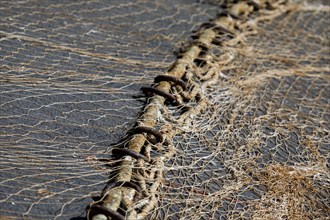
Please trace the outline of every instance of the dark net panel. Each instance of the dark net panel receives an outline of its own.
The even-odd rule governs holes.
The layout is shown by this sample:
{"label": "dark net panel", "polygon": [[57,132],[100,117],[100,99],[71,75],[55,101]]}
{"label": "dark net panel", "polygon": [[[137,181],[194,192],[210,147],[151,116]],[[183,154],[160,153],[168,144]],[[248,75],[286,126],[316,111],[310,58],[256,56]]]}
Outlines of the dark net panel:
{"label": "dark net panel", "polygon": [[153,76],[163,73],[174,59],[173,50],[178,47],[198,24],[215,15],[217,8],[190,1],[0,1],[0,51],[1,55],[0,96],[0,126],[1,152],[0,175],[0,216],[4,217],[15,216],[19,219],[66,219],[84,217],[86,205],[93,201],[91,197],[98,195],[108,178],[107,167],[102,166],[102,158],[107,159],[110,144],[118,142],[133,125],[136,117],[141,109],[144,99],[132,98],[140,94],[139,90],[142,84],[151,84]]}

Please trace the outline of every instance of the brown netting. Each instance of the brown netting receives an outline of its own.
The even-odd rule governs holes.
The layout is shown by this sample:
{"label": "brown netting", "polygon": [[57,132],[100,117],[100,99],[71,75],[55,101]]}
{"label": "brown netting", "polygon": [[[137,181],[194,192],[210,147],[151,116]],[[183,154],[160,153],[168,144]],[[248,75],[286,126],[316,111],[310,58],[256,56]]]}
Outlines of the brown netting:
{"label": "brown netting", "polygon": [[[1,108],[0,219],[77,219],[85,217],[85,207],[90,220],[110,219],[109,208],[119,215],[115,218],[146,219],[329,219],[330,207],[330,143],[329,139],[330,57],[329,35],[330,31],[330,9],[327,1],[181,1],[122,1],[109,3],[104,1],[55,2],[47,1],[1,1],[0,6],[1,83],[0,88]],[[146,105],[141,100],[140,86],[145,86],[143,92],[148,96]],[[165,97],[150,89],[150,85],[165,93]],[[177,78],[161,77],[153,78],[164,73]],[[175,47],[180,49],[174,58],[172,51]]]}

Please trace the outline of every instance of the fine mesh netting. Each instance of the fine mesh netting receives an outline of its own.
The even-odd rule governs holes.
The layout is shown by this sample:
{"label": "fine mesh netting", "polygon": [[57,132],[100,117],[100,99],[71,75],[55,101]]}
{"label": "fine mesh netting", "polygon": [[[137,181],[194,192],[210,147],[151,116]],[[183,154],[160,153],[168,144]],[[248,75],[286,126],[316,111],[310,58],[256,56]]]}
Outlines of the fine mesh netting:
{"label": "fine mesh netting", "polygon": [[[330,47],[329,43],[330,9],[327,1],[143,1],[99,1],[69,2],[63,1],[0,1],[0,46],[1,50],[0,101],[1,154],[0,171],[0,219],[85,219],[86,205],[107,205],[107,197],[120,194],[122,198],[115,210],[127,218],[168,219],[330,219],[330,173],[329,108],[330,86]],[[182,77],[179,73],[183,69],[183,80],[188,86],[186,91],[172,84],[169,90],[175,97],[174,104],[149,91],[147,100],[140,91],[141,86],[153,85],[155,76],[166,73]],[[135,159],[127,155],[115,157],[112,150],[133,145],[140,137],[144,140],[139,150],[147,159]],[[162,133],[162,141],[158,143],[149,135],[132,133],[132,127],[153,126]],[[140,195],[125,184],[130,180],[140,187]],[[122,184],[101,194],[105,186],[117,181]],[[88,218],[96,220],[96,215],[87,208]],[[163,90],[168,84],[156,82]],[[110,219],[100,214],[97,219]],[[148,114],[151,108],[157,115]]]}
{"label": "fine mesh netting", "polygon": [[0,167],[0,216],[16,216],[19,220],[23,216],[28,219],[67,219],[85,216],[85,208],[106,184],[108,176],[107,166],[100,169],[95,164],[103,164],[94,158],[107,158],[111,156],[105,153],[110,144],[118,142],[132,126],[144,103],[144,98],[136,99],[132,96],[140,96],[140,85],[150,84],[154,76],[165,71],[175,58],[172,51],[181,44],[200,23],[216,15],[216,7],[183,1],[163,2],[139,1],[0,1],[0,48],[1,53],[0,100],[1,154]]}
{"label": "fine mesh netting", "polygon": [[[203,113],[186,123],[176,125],[181,132],[175,139],[177,155],[166,163],[163,191],[160,192],[161,204],[157,209],[169,219],[329,219],[330,214],[329,143],[329,97],[330,91],[329,82],[329,8],[321,8],[317,5],[295,6],[291,11],[266,22],[261,22],[256,29],[258,33],[247,36],[239,36],[238,41],[231,44],[235,38],[223,47],[212,46],[210,53],[216,55],[216,62],[220,63],[221,78],[203,93],[210,103]],[[229,62],[221,64],[226,54],[232,56]]]}

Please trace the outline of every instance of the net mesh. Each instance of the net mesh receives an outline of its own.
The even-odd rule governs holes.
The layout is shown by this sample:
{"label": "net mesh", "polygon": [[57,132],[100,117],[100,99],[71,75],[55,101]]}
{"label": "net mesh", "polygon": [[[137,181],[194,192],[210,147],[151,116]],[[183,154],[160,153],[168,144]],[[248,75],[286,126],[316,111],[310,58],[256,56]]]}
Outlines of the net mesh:
{"label": "net mesh", "polygon": [[[145,98],[138,97],[140,86],[152,84],[154,77],[165,72],[168,67],[194,44],[193,40],[187,43],[188,36],[199,36],[209,30],[207,20],[212,19],[230,32],[218,31],[211,44],[202,45],[203,51],[188,65],[184,78],[189,85],[190,100],[179,106],[161,106],[156,125],[163,132],[170,131],[170,149],[151,144],[150,156],[156,160],[150,164],[135,160],[132,178],[142,186],[155,188],[149,191],[145,200],[137,201],[135,207],[143,211],[147,202],[153,202],[155,207],[147,213],[147,219],[327,219],[330,212],[330,194],[329,97],[330,91],[329,6],[327,2],[302,2],[270,1],[259,10],[252,10],[237,2],[213,1],[179,1],[122,1],[109,3],[104,1],[69,2],[34,1],[0,2],[1,92],[1,113],[0,214],[2,219],[84,219],[86,206],[98,198],[107,182],[118,177],[118,163],[125,159],[113,159],[110,152],[135,124],[143,109]],[[217,12],[222,12],[227,8],[235,8],[223,21]],[[172,52],[176,47],[179,55],[176,59]]]}

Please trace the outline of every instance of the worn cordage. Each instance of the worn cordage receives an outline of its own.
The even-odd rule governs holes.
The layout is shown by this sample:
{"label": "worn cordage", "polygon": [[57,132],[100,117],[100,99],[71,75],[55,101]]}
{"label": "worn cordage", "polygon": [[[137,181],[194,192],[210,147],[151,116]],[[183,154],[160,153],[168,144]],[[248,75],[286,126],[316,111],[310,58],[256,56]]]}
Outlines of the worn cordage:
{"label": "worn cordage", "polygon": [[330,212],[330,147],[329,143],[330,57],[329,39],[330,27],[329,2],[319,1],[179,1],[83,1],[67,3],[42,1],[0,1],[0,45],[1,49],[0,106],[1,147],[0,178],[0,219],[85,219],[137,219],[327,219]]}

